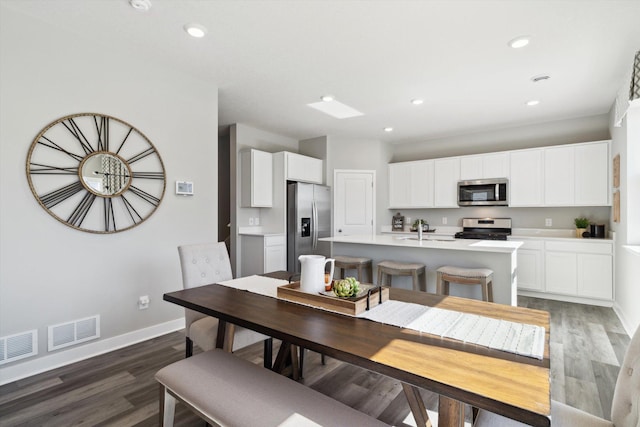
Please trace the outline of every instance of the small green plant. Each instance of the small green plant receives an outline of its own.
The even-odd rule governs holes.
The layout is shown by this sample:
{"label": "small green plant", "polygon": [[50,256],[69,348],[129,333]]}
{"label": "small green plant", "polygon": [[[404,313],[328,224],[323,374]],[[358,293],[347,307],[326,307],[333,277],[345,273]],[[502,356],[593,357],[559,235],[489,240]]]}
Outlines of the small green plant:
{"label": "small green plant", "polygon": [[587,228],[589,225],[589,220],[586,218],[575,218],[575,220],[574,220],[576,228],[583,229],[583,228]]}

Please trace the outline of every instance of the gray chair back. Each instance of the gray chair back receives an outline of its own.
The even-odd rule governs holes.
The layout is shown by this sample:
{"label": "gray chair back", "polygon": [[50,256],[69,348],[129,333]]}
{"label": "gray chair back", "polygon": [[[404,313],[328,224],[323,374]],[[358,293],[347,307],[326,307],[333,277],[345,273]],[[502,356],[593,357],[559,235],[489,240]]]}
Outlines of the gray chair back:
{"label": "gray chair back", "polygon": [[[216,243],[210,243],[186,245],[179,246],[178,249],[182,272],[183,288],[191,288],[233,279],[232,271],[229,257],[226,246],[224,242],[218,242]],[[185,322],[187,334],[192,323],[206,315],[185,308]]]}
{"label": "gray chair back", "polygon": [[634,334],[629,345],[619,372],[613,398],[611,415],[613,424],[617,427],[640,427],[640,326]]}

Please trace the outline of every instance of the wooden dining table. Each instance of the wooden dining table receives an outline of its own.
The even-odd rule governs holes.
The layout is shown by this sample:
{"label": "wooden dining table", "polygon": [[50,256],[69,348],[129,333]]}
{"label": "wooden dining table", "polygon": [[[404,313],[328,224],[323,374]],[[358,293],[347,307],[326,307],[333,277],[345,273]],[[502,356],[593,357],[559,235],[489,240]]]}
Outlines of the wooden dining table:
{"label": "wooden dining table", "polygon": [[[401,381],[410,408],[419,427],[431,425],[418,390],[429,390],[439,395],[438,416],[440,426],[464,426],[464,404],[490,411],[535,426],[550,426],[550,398],[549,313],[543,311],[395,288],[390,288],[390,299],[403,301],[544,327],[546,332],[544,354],[541,360],[424,333],[316,308],[221,285],[212,284],[204,286],[171,292],[164,295],[165,300],[219,319],[218,347],[222,347],[229,325],[241,326],[281,340],[284,344],[302,347]],[[276,272],[271,277],[288,278],[287,272]]]}

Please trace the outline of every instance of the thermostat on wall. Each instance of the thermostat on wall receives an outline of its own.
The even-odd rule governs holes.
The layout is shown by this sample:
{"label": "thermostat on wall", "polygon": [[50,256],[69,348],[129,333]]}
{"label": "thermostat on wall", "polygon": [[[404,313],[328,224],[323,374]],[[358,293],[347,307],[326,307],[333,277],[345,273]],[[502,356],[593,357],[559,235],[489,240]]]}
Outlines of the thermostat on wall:
{"label": "thermostat on wall", "polygon": [[193,189],[193,182],[181,181],[176,181],[176,194],[179,195],[192,195],[194,194]]}

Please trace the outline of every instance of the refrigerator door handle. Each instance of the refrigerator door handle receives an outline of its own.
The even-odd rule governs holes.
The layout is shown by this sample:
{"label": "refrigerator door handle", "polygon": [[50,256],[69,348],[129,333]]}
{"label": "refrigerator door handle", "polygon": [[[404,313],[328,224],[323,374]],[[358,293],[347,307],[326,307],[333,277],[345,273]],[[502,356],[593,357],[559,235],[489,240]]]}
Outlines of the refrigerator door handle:
{"label": "refrigerator door handle", "polygon": [[317,215],[317,207],[315,201],[313,201],[312,204],[312,245],[313,249],[316,249],[317,247],[318,232],[317,227],[318,216]]}

